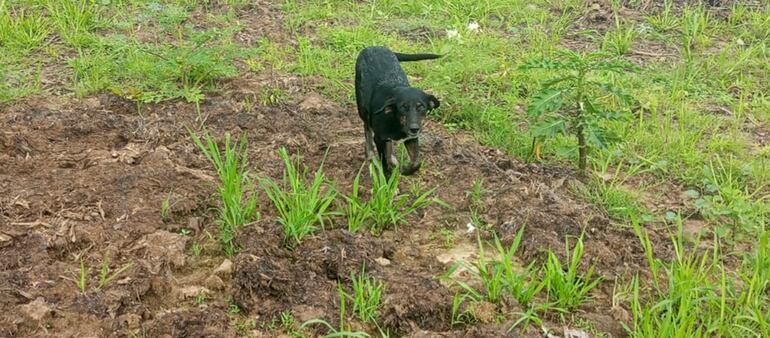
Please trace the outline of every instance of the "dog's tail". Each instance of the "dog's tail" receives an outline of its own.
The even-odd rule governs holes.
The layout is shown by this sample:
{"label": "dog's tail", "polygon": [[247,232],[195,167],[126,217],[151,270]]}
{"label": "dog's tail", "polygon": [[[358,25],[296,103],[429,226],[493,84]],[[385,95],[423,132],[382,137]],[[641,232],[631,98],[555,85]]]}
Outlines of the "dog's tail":
{"label": "dog's tail", "polygon": [[432,54],[424,54],[426,53],[419,54],[410,54],[398,53],[394,53],[399,61],[403,62],[410,61],[418,61],[423,60],[436,59],[442,57],[442,55]]}

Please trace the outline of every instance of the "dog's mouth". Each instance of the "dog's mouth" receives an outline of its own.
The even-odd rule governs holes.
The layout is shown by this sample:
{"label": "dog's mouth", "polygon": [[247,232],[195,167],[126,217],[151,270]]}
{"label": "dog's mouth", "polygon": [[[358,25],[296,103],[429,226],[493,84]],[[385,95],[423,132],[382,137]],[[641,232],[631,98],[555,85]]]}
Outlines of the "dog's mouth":
{"label": "dog's mouth", "polygon": [[421,131],[421,129],[417,128],[413,128],[408,130],[407,131],[407,135],[411,137],[415,137],[419,135]]}

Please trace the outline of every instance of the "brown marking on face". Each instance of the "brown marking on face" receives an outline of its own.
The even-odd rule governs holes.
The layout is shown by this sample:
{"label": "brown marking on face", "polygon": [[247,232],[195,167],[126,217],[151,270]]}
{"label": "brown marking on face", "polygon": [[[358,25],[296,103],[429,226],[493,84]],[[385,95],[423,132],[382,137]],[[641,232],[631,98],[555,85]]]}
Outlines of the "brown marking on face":
{"label": "brown marking on face", "polygon": [[399,121],[401,125],[401,126],[405,126],[406,124],[406,117],[407,116],[403,115],[399,117]]}

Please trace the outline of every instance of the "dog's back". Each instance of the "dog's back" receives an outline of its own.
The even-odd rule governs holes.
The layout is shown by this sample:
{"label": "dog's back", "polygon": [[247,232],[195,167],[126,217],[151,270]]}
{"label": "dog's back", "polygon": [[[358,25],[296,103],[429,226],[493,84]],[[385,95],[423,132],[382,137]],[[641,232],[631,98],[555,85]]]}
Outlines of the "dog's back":
{"label": "dog's back", "polygon": [[355,87],[356,97],[360,117],[366,121],[366,114],[372,113],[366,109],[374,94],[377,87],[385,84],[389,87],[404,86],[409,86],[408,78],[399,64],[398,58],[392,51],[385,47],[381,46],[371,46],[362,50],[357,58],[356,65]]}

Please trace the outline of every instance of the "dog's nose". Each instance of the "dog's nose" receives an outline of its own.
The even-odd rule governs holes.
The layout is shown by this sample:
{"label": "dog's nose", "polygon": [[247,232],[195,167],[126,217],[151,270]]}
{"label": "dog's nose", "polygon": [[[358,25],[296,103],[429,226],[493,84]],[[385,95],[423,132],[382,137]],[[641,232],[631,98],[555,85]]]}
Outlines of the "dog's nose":
{"label": "dog's nose", "polygon": [[410,132],[413,134],[417,134],[420,130],[420,128],[410,128]]}

